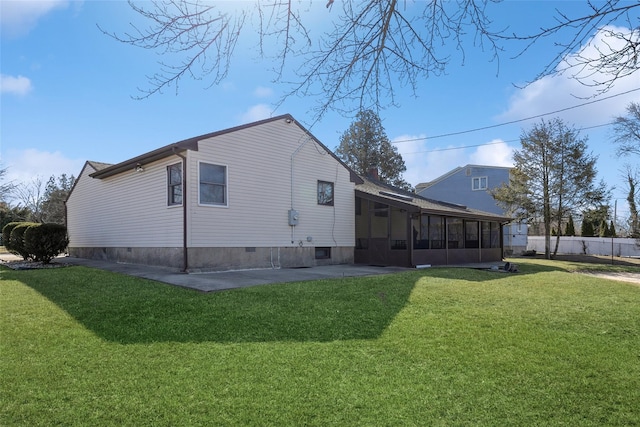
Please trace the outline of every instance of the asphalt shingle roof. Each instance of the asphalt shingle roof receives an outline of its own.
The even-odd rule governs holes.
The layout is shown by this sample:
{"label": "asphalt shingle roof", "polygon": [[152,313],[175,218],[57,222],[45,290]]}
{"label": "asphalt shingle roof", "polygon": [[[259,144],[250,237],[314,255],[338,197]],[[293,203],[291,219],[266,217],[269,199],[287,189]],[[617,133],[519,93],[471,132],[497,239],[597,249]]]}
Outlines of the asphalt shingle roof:
{"label": "asphalt shingle roof", "polygon": [[365,183],[356,185],[355,190],[365,194],[388,200],[394,204],[402,204],[413,207],[425,212],[450,216],[455,216],[503,222],[510,222],[511,218],[471,208],[461,205],[429,199],[412,192],[408,191],[383,183],[380,181],[367,176],[360,176]]}

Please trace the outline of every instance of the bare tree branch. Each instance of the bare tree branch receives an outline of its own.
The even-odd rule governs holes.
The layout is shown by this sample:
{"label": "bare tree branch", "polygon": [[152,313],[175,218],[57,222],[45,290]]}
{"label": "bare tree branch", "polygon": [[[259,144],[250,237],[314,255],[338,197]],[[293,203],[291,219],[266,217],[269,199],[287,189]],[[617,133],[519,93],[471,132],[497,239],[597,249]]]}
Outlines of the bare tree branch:
{"label": "bare tree branch", "polygon": [[138,89],[142,93],[137,99],[146,98],[156,93],[160,93],[167,87],[174,85],[177,94],[180,80],[186,75],[198,80],[205,76],[211,76],[210,86],[220,83],[227,75],[234,50],[245,21],[246,15],[243,11],[236,16],[223,12],[214,13],[216,6],[203,4],[196,0],[155,0],[151,2],[152,6],[148,9],[129,0],[130,8],[151,22],[148,29],[140,29],[132,25],[133,31],[122,36],[108,32],[99,27],[102,32],[121,42],[146,49],[153,50],[161,55],[176,54],[182,58],[178,64],[169,64],[163,61],[158,61],[160,70],[147,78],[150,84],[148,89]]}
{"label": "bare tree branch", "polygon": [[[430,77],[443,74],[452,59],[452,45],[465,61],[465,49],[479,47],[498,62],[503,43],[512,41],[525,43],[520,56],[541,40],[556,39],[560,33],[570,35],[568,43],[557,43],[552,57],[534,79],[571,72],[573,78],[602,92],[611,88],[615,81],[638,71],[640,46],[639,3],[620,0],[608,0],[596,3],[588,1],[589,13],[583,16],[572,16],[557,10],[556,24],[530,34],[507,34],[504,29],[494,30],[487,8],[501,0],[427,0],[423,2],[401,2],[397,0],[322,2],[331,12],[331,20],[323,24],[328,30],[318,37],[310,32],[304,13],[309,12],[313,1],[269,0],[240,4],[234,12],[223,12],[220,4],[198,0],[155,0],[141,5],[130,0],[130,7],[149,23],[147,28],[132,27],[132,31],[123,35],[102,31],[118,41],[154,51],[166,58],[159,61],[159,70],[148,78],[150,88],[140,90],[142,99],[174,85],[176,92],[183,78],[208,79],[209,86],[218,84],[227,76],[234,51],[248,18],[257,14],[258,51],[261,56],[275,59],[275,80],[290,85],[276,108],[292,95],[317,98],[315,116],[316,122],[330,109],[345,113],[397,105],[396,93],[399,87],[410,87],[415,95],[420,82]],[[599,32],[605,39],[588,51],[582,48]],[[301,64],[294,77],[286,79],[285,72],[292,61]]]}
{"label": "bare tree branch", "polygon": [[630,156],[640,156],[640,103],[632,102],[627,106],[627,116],[619,116],[614,119],[613,136],[613,143],[617,145],[616,153],[619,157]]}
{"label": "bare tree branch", "polygon": [[[527,44],[516,57],[521,56],[542,39],[557,38],[559,33],[568,31],[573,34],[568,42],[564,43],[553,42],[557,48],[553,57],[529,83],[536,81],[546,76],[561,75],[570,71],[572,78],[586,86],[598,88],[597,95],[608,91],[618,79],[631,75],[640,69],[640,26],[638,26],[639,17],[632,14],[640,9],[640,3],[617,0],[608,0],[602,3],[587,2],[592,13],[582,16],[572,17],[557,10],[556,26],[543,27],[536,33],[525,35],[514,33],[510,35],[501,34],[497,36],[505,40],[526,41]],[[596,34],[600,34],[600,39],[593,42],[594,52],[585,53],[583,48],[588,47],[587,42]],[[613,23],[625,22],[628,28],[614,27]],[[596,44],[600,40],[605,47],[600,47]]]}

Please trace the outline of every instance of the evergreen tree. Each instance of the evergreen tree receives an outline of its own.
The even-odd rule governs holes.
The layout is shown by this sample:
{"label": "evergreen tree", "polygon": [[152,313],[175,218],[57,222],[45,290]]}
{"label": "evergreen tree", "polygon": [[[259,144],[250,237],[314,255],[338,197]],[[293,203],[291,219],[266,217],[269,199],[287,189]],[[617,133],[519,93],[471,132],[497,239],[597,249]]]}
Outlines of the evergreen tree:
{"label": "evergreen tree", "polygon": [[584,237],[593,237],[595,233],[594,226],[593,228],[593,224],[590,220],[586,219],[583,219],[581,229],[581,236]]}
{"label": "evergreen tree", "polygon": [[359,174],[367,176],[373,168],[377,169],[379,180],[385,183],[409,190],[411,186],[401,176],[406,170],[406,166],[396,147],[392,145],[383,127],[379,117],[373,110],[362,110],[357,115],[355,120],[340,138],[340,144],[336,151],[336,155]]}
{"label": "evergreen tree", "polygon": [[66,174],[62,174],[56,180],[54,176],[50,177],[45,188],[44,199],[42,203],[41,210],[42,222],[62,224],[65,224],[65,201],[75,181],[75,179],[73,175],[68,178]]}
{"label": "evergreen tree", "polygon": [[575,227],[572,215],[569,215],[569,217],[565,230],[565,235],[568,236],[575,236],[576,232],[575,231]]}
{"label": "evergreen tree", "polygon": [[605,220],[603,219],[600,223],[598,229],[598,233],[599,237],[607,237],[609,236],[609,232],[607,224]]}
{"label": "evergreen tree", "polygon": [[617,233],[613,221],[611,221],[609,227],[609,237],[617,237]]}

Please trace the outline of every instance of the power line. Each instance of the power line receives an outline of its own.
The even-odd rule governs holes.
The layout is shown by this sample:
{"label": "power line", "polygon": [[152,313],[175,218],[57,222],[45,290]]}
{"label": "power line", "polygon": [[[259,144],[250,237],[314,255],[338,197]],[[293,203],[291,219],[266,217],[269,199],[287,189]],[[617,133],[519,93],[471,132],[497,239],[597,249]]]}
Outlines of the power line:
{"label": "power line", "polygon": [[[447,151],[457,150],[476,147],[493,145],[506,143],[517,142],[521,140],[517,139],[512,139],[504,141],[503,140],[471,145],[444,148],[427,150],[419,151],[416,152],[404,153],[404,155],[422,154],[427,153]],[[576,129],[579,131],[585,130],[612,125],[615,122],[610,122],[603,124],[597,125]],[[422,139],[428,139],[426,138],[419,138]]]}
{"label": "power line", "polygon": [[516,120],[488,126],[466,130],[432,136],[402,140],[398,140],[391,142],[394,144],[406,142],[411,142],[430,139],[435,139],[453,136],[475,132],[504,126],[530,120],[566,111],[592,104],[624,95],[640,90],[640,88],[636,88],[620,93],[606,97],[590,101],[584,103],[550,112]]}

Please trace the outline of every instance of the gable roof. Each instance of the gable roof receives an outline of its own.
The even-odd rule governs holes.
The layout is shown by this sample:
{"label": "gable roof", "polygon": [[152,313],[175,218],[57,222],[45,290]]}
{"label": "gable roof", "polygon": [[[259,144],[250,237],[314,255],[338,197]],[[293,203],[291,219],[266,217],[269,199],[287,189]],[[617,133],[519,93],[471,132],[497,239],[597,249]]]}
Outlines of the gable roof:
{"label": "gable roof", "polygon": [[492,213],[469,208],[463,205],[435,200],[424,197],[412,192],[401,189],[384,183],[369,176],[362,177],[363,183],[355,186],[356,194],[360,193],[375,201],[376,200],[387,204],[405,209],[411,212],[422,212],[450,216],[502,222],[510,222],[511,218]]}
{"label": "gable roof", "polygon": [[499,169],[506,169],[508,170],[513,169],[512,167],[498,166],[478,165],[474,164],[469,164],[457,167],[450,171],[438,177],[431,181],[417,184],[415,188],[417,192],[421,191],[434,185],[467,168],[476,168]]}
{"label": "gable roof", "polygon": [[360,183],[360,177],[328,148],[323,144],[288,113],[278,116],[210,133],[194,137],[177,142],[124,161],[117,164],[111,165],[105,163],[91,162],[96,172],[89,175],[93,178],[97,178],[101,179],[121,173],[125,171],[133,169],[138,165],[143,165],[155,161],[189,150],[198,151],[198,143],[203,140],[280,120],[284,120],[290,123],[294,123],[314,141],[350,172],[351,182]]}

